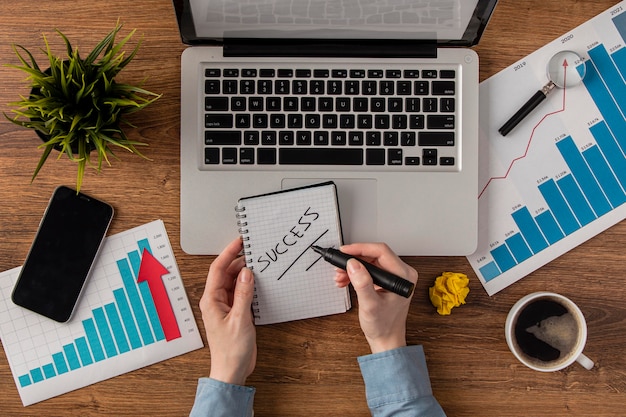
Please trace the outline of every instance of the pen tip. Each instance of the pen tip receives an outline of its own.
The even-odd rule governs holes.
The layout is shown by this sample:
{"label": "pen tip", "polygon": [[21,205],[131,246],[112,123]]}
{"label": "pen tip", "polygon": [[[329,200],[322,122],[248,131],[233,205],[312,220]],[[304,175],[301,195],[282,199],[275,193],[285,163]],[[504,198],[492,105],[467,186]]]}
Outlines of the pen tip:
{"label": "pen tip", "polygon": [[323,251],[324,250],[320,247],[315,245],[311,245],[311,247],[314,251],[318,253],[322,253]]}

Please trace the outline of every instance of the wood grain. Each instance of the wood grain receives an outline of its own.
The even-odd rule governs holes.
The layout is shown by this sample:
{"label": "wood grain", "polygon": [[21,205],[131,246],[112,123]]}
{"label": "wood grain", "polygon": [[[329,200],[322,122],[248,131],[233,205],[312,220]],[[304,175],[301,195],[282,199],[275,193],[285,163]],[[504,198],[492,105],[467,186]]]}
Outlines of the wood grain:
{"label": "wood grain", "polygon": [[[418,257],[404,258],[421,273],[408,320],[408,342],[424,345],[434,392],[449,416],[621,416],[626,399],[626,317],[624,277],[626,225],[622,222],[545,266],[514,285],[489,298],[464,257]],[[92,169],[85,175],[84,190],[113,204],[117,210],[111,234],[160,218],[165,222],[198,324],[202,326],[198,306],[211,256],[188,256],[179,247],[179,98],[181,45],[171,3],[166,0],[59,0],[44,2],[21,2],[0,0],[0,54],[3,63],[16,63],[10,45],[15,42],[34,49],[42,45],[41,32],[62,52],[62,42],[53,32],[57,27],[86,52],[121,19],[126,30],[137,28],[136,40],[143,35],[143,44],[133,63],[122,73],[126,82],[143,81],[147,89],[164,94],[162,98],[134,119],[138,128],[130,132],[131,138],[148,142],[148,161],[123,153],[98,175]],[[258,328],[259,363],[248,382],[256,387],[255,416],[368,416],[361,376],[355,357],[369,352],[359,327],[356,307],[342,315]],[[208,374],[211,356],[206,348],[24,408],[21,404],[4,352],[0,348],[0,409],[3,415],[90,416],[160,416],[187,415],[193,403],[197,378]],[[0,118],[0,271],[22,264],[51,192],[58,184],[75,184],[75,167],[65,159],[48,161],[37,179],[31,184],[31,176],[40,154],[34,133],[21,129]],[[589,334],[586,352],[597,364],[591,372],[575,365],[559,372],[545,374],[532,371],[517,362],[507,348],[503,332],[507,311],[522,295],[539,290],[560,292],[577,302],[588,320]],[[614,1],[589,0],[583,1],[501,0],[477,50],[481,60],[480,80],[485,79],[613,5]],[[444,271],[465,272],[471,279],[467,303],[446,317],[438,316],[426,297],[429,285]],[[0,65],[0,108],[8,112],[7,104],[28,91],[20,72]]]}

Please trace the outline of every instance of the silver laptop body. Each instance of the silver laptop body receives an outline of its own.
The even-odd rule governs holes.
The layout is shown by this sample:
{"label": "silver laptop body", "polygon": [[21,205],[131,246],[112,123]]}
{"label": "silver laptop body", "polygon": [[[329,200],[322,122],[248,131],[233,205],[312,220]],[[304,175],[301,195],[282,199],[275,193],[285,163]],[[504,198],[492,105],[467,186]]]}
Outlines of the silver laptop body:
{"label": "silver laptop body", "polygon": [[[181,247],[189,254],[218,254],[237,234],[234,208],[239,198],[329,180],[337,184],[345,243],[383,241],[400,255],[465,255],[474,252],[477,241],[478,91],[478,56],[467,47],[477,42],[495,6],[495,0],[477,1],[371,0],[367,11],[341,6],[341,1],[295,0],[290,1],[174,0],[183,42],[190,45],[183,53],[181,63]],[[357,125],[370,123],[371,132],[356,134]],[[334,88],[348,97],[339,99]],[[370,96],[372,86],[380,96]],[[298,10],[296,3],[306,4]],[[426,83],[427,95],[421,90]]]}

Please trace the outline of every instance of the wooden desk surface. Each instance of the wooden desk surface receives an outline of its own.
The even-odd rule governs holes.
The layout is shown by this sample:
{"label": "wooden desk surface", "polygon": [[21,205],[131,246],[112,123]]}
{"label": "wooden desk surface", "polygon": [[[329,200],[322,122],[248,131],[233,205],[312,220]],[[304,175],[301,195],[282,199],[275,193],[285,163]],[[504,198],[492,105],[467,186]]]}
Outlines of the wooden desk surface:
{"label": "wooden desk surface", "polygon": [[[626,402],[626,317],[624,276],[626,223],[620,223],[496,295],[488,297],[465,257],[414,257],[405,259],[421,273],[408,321],[408,343],[424,345],[434,393],[449,416],[515,416],[548,415],[598,416],[623,415]],[[10,44],[16,42],[33,49],[42,46],[41,31],[57,46],[60,42],[52,30],[57,27],[87,51],[121,18],[126,31],[136,27],[145,40],[138,55],[123,75],[128,82],[147,78],[146,88],[164,94],[157,103],[143,112],[131,137],[151,143],[147,153],[152,162],[121,153],[121,159],[98,175],[88,172],[82,189],[113,204],[117,211],[110,233],[116,233],[160,217],[165,222],[198,324],[203,330],[198,304],[212,256],[187,256],[179,246],[179,60],[182,48],[171,3],[167,0],[127,0],[21,2],[0,0],[0,54],[2,63],[15,62]],[[257,387],[255,410],[257,416],[368,416],[356,355],[369,353],[354,309],[343,315],[258,328],[259,362],[248,383]],[[21,404],[4,352],[0,348],[0,409],[3,415],[112,415],[187,415],[193,403],[197,378],[208,374],[210,357],[207,347],[25,408]],[[36,135],[0,119],[0,271],[22,264],[52,189],[61,184],[75,184],[75,168],[69,161],[51,158],[33,184],[29,181],[40,154]],[[574,299],[587,317],[589,332],[586,352],[597,364],[591,372],[575,364],[564,371],[547,374],[531,371],[519,363],[508,350],[503,332],[506,314],[513,303],[525,294],[539,290],[556,291]],[[477,50],[481,58],[481,81],[615,4],[617,0],[548,1],[544,0],[501,0]],[[472,281],[468,303],[446,317],[438,316],[427,298],[427,289],[437,275],[446,270],[466,272]],[[21,72],[0,66],[0,108],[26,92]]]}

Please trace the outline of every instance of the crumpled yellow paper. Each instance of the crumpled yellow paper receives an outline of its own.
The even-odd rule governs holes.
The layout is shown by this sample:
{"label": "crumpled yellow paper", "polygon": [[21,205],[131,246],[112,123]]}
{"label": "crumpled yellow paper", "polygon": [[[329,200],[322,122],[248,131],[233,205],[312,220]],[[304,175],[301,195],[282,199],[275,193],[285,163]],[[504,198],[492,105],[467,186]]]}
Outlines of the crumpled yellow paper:
{"label": "crumpled yellow paper", "polygon": [[433,286],[429,288],[429,295],[432,305],[437,308],[437,312],[441,315],[450,315],[452,307],[457,307],[465,303],[465,299],[469,292],[468,284],[469,280],[465,274],[452,272],[444,272],[441,276],[437,277]]}

